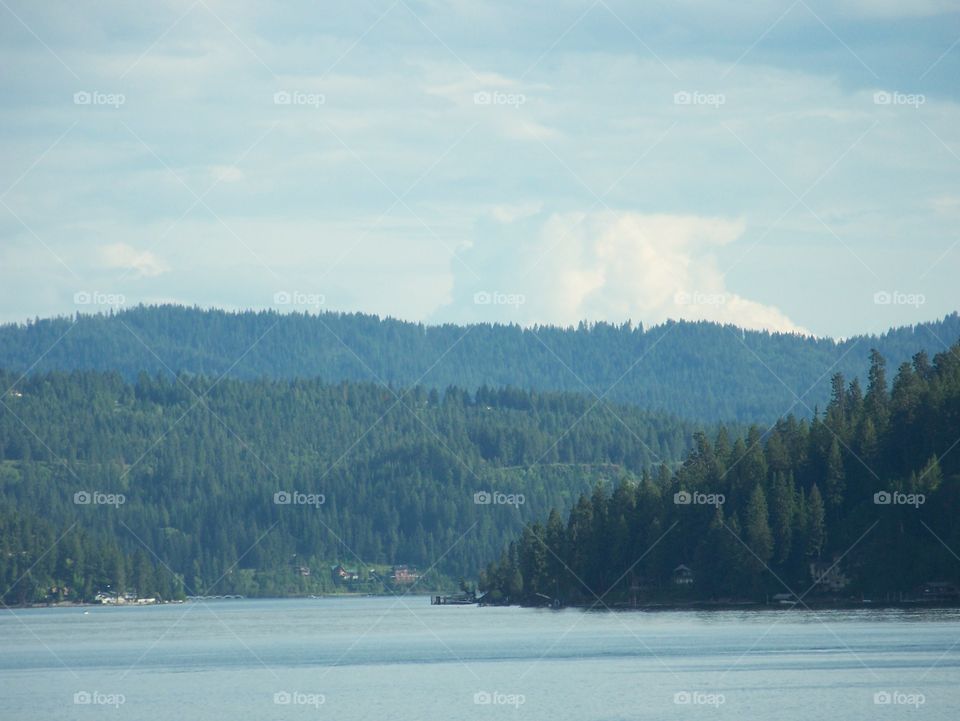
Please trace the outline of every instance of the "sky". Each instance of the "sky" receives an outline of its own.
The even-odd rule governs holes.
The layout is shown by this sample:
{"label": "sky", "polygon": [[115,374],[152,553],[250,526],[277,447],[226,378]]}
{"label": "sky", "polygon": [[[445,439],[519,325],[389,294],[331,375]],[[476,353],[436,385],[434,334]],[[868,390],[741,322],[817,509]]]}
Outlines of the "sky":
{"label": "sky", "polygon": [[0,322],[165,302],[233,309],[360,311],[431,323],[488,321],[569,325],[583,320],[655,324],[670,318],[705,319],[755,328],[843,337],[941,317],[960,305],[960,0],[756,0],[752,2],[484,1],[286,2],[158,0],[151,3],[0,0]]}

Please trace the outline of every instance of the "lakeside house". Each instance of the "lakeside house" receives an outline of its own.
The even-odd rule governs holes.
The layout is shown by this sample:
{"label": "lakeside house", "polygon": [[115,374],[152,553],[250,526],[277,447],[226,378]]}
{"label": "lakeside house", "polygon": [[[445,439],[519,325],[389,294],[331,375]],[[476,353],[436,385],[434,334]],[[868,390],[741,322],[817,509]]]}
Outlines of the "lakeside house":
{"label": "lakeside house", "polygon": [[421,574],[413,568],[403,565],[393,567],[390,577],[392,582],[398,585],[411,585],[419,580]]}
{"label": "lakeside house", "polygon": [[346,582],[352,582],[359,581],[360,576],[357,569],[349,569],[340,564],[338,564],[332,567],[332,574],[335,580]]}
{"label": "lakeside house", "polygon": [[841,591],[849,585],[849,578],[843,573],[838,559],[836,559],[830,563],[822,561],[812,561],[809,565],[810,577],[816,587],[820,590],[835,592]]}
{"label": "lakeside house", "polygon": [[136,593],[130,592],[126,592],[121,594],[110,592],[98,591],[94,597],[94,602],[103,605],[149,605],[159,603],[156,597],[139,597]]}
{"label": "lakeside house", "polygon": [[694,581],[694,575],[691,569],[684,564],[680,564],[672,571],[672,580],[675,585],[684,586],[693,585]]}

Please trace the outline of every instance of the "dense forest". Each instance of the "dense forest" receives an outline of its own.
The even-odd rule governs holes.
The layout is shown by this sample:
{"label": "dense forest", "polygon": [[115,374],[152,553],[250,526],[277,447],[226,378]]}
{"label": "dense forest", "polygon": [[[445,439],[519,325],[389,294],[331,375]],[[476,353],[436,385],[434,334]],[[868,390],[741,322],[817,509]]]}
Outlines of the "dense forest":
{"label": "dense forest", "polygon": [[362,314],[247,312],[236,313],[175,306],[136,307],[116,314],[87,315],[0,326],[0,368],[22,372],[81,369],[118,372],[131,382],[141,373],[172,372],[251,379],[319,378],[330,383],[344,381],[381,383],[406,388],[418,385],[441,390],[453,385],[472,392],[484,385],[593,394],[652,410],[657,409],[698,422],[770,423],[789,412],[808,418],[829,399],[831,372],[862,378],[868,368],[870,347],[878,349],[894,367],[922,349],[933,355],[960,336],[960,317],[955,313],[940,321],[892,330],[879,337],[859,336],[844,341],[753,331],[703,322],[672,322],[652,327],[600,323],[568,328],[481,324],[428,326]]}
{"label": "dense forest", "polygon": [[0,411],[0,585],[6,603],[85,598],[107,588],[169,598],[187,594],[277,595],[331,591],[331,566],[339,562],[367,573],[378,564],[408,564],[424,571],[436,562],[436,572],[448,580],[473,575],[530,519],[543,517],[551,507],[567,508],[578,495],[603,478],[634,477],[661,461],[675,466],[687,452],[697,427],[674,418],[567,393],[542,393],[482,387],[472,394],[456,388],[395,390],[373,384],[327,384],[318,380],[243,380],[143,374],[132,384],[117,373],[77,371],[21,375],[0,371],[0,387],[7,389]]}
{"label": "dense forest", "polygon": [[760,599],[781,592],[802,603],[805,594],[884,599],[915,595],[921,583],[960,581],[960,523],[960,344],[930,360],[924,351],[899,367],[888,393],[885,360],[873,352],[866,389],[856,380],[849,383],[839,374],[832,377],[832,397],[823,414],[810,420],[785,417],[765,434],[755,427],[738,438],[721,428],[713,440],[701,433],[683,467],[613,484],[600,484],[580,498],[566,519],[555,509],[544,522],[531,522],[482,575],[481,585],[495,600],[534,603],[557,598],[569,603],[610,604],[669,599],[717,600]]}

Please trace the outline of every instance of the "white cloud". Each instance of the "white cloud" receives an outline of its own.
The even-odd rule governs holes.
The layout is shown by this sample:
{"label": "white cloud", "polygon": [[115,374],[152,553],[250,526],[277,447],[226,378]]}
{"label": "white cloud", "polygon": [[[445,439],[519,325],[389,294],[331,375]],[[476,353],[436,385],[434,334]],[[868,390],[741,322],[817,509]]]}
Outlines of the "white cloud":
{"label": "white cloud", "polygon": [[215,165],[210,168],[210,175],[216,182],[229,183],[241,181],[246,177],[245,173],[239,168],[233,165]]}
{"label": "white cloud", "polygon": [[960,196],[942,195],[929,200],[929,206],[936,212],[940,214],[953,215],[960,211]]}
{"label": "white cloud", "polygon": [[496,205],[491,208],[491,214],[497,222],[508,224],[538,214],[542,208],[542,203],[533,201],[516,204],[506,204]]}
{"label": "white cloud", "polygon": [[140,277],[154,277],[160,275],[169,270],[169,266],[152,252],[144,250],[138,250],[124,243],[116,243],[98,247],[101,261],[106,268],[111,269],[133,270]]}
{"label": "white cloud", "polygon": [[[741,221],[701,216],[602,211],[587,213],[558,213],[548,218],[538,239],[511,250],[516,261],[494,279],[489,275],[482,281],[487,287],[471,287],[469,293],[455,295],[468,305],[460,310],[485,312],[509,310],[485,304],[478,309],[468,307],[476,291],[522,296],[523,302],[510,308],[517,322],[569,325],[583,320],[620,322],[627,318],[652,324],[672,318],[702,319],[774,331],[809,333],[775,307],[742,296],[729,290],[713,251],[736,240],[745,229]],[[492,254],[503,256],[502,247]]]}

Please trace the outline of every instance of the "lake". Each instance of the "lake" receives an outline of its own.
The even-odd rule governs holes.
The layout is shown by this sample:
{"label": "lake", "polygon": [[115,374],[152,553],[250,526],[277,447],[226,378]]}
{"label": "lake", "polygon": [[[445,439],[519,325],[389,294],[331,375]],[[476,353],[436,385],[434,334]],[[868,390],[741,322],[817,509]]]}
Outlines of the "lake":
{"label": "lake", "polygon": [[830,611],[594,612],[463,606],[432,607],[427,597],[208,601],[150,607],[17,609],[0,614],[0,719],[149,719],[153,721],[268,719],[406,720],[539,719],[554,721],[665,719],[940,719],[960,719],[960,611],[939,609]]}

